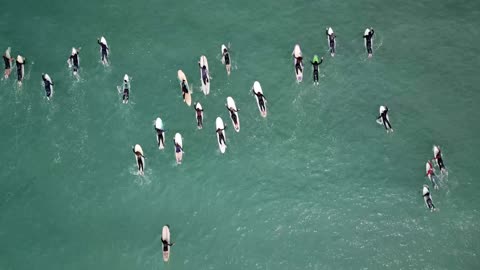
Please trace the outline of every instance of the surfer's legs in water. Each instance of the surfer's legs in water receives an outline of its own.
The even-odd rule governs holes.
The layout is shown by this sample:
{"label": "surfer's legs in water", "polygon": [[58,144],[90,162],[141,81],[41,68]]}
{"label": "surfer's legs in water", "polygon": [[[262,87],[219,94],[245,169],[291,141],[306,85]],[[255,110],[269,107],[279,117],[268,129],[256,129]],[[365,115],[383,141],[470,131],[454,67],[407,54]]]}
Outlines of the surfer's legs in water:
{"label": "surfer's legs in water", "polygon": [[265,111],[266,110],[265,105],[263,98],[258,98],[259,104],[262,111]]}
{"label": "surfer's legs in water", "polygon": [[197,115],[197,126],[202,127],[203,126],[203,122],[202,117],[201,115]]}
{"label": "surfer's legs in water", "polygon": [[231,112],[231,116],[233,121],[235,124],[236,126],[237,124],[237,117],[235,113],[233,112]]}
{"label": "surfer's legs in water", "polygon": [[159,147],[161,142],[162,143],[164,144],[163,131],[164,130],[158,129],[156,127],[157,135],[158,145]]}
{"label": "surfer's legs in water", "polygon": [[445,170],[445,166],[444,165],[443,160],[441,157],[437,159],[437,163],[441,171]]}
{"label": "surfer's legs in water", "polygon": [[432,173],[433,174],[429,174],[428,177],[429,179],[432,183],[434,187],[434,189],[439,189],[439,187],[436,181],[436,175]]}
{"label": "surfer's legs in water", "polygon": [[313,78],[314,82],[318,82],[318,70],[314,70],[313,74]]}
{"label": "surfer's legs in water", "polygon": [[123,96],[123,98],[122,98],[124,102],[128,102],[129,98],[129,89],[124,89]]}
{"label": "surfer's legs in water", "polygon": [[141,158],[142,157],[137,157],[138,169],[140,172],[143,172],[143,162]]}
{"label": "surfer's legs in water", "polygon": [[387,130],[392,129],[392,127],[389,121],[386,117],[382,117],[382,121],[386,130],[389,131]]}
{"label": "surfer's legs in water", "polygon": [[108,55],[106,50],[102,50],[102,58],[101,56],[102,62],[107,63],[108,61]]}
{"label": "surfer's legs in water", "polygon": [[223,141],[223,144],[226,144],[225,139],[222,131],[221,133],[220,131],[219,136],[219,143],[221,144]]}
{"label": "surfer's legs in water", "polygon": [[435,207],[431,199],[429,198],[428,197],[427,202],[429,209],[434,210],[435,208]]}

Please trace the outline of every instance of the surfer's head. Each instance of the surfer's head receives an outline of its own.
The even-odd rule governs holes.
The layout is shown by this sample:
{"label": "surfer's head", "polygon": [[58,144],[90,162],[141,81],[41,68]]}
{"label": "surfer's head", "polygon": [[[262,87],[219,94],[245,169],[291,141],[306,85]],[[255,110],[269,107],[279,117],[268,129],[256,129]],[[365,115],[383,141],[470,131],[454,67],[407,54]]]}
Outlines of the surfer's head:
{"label": "surfer's head", "polygon": [[226,53],[227,53],[227,48],[224,48],[223,52]]}

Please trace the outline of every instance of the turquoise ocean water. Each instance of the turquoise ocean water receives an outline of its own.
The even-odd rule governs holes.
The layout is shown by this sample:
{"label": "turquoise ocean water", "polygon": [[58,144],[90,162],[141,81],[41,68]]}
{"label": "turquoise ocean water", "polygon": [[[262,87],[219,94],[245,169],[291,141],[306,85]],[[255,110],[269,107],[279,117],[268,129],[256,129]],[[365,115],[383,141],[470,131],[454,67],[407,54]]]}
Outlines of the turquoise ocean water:
{"label": "turquoise ocean water", "polygon": [[[150,1],[4,1],[0,13],[0,48],[12,47],[12,55],[22,54],[27,58],[26,79],[21,89],[15,84],[15,69],[10,79],[0,81],[1,142],[0,187],[0,269],[372,269],[479,269],[480,253],[478,158],[479,110],[480,14],[480,2],[472,1],[275,1],[154,1]],[[449,175],[441,178],[441,190],[431,190],[438,212],[430,213],[424,204],[420,188],[429,181],[424,177],[426,160],[432,158],[432,144],[440,144]],[[231,127],[225,107],[226,97],[233,96],[240,110],[241,132],[227,129],[228,152],[220,155],[216,142],[214,119],[220,115]],[[318,86],[312,86],[311,66],[306,65],[304,82],[296,84],[291,53],[296,42],[301,45],[307,61],[315,54],[325,57]],[[182,68],[194,88],[193,100],[201,102],[205,110],[204,130],[196,129],[194,109],[183,104],[176,74]],[[212,77],[209,97],[200,92],[200,77],[197,62],[202,54],[208,57]],[[268,100],[269,117],[261,118],[249,88],[258,79]],[[174,244],[169,263],[163,263],[160,239],[161,227],[169,223]],[[81,79],[75,82],[66,64],[72,46],[81,47]],[[165,122],[167,143],[165,151],[157,150],[152,121],[160,115]],[[388,134],[375,121],[379,105],[389,105],[394,134]],[[141,144],[147,158],[145,177],[137,176],[131,145]],[[96,37],[105,36],[111,49],[111,67],[100,65]],[[122,105],[116,89],[126,72],[132,77],[130,103]],[[367,26],[375,27],[374,57],[367,60],[361,35]],[[184,164],[176,166],[172,138],[177,131],[184,135]],[[56,84],[53,100],[45,100],[40,73],[48,72]],[[230,44],[233,68],[229,77],[220,61],[220,44]],[[331,25],[337,33],[337,56],[328,56],[325,27]]]}

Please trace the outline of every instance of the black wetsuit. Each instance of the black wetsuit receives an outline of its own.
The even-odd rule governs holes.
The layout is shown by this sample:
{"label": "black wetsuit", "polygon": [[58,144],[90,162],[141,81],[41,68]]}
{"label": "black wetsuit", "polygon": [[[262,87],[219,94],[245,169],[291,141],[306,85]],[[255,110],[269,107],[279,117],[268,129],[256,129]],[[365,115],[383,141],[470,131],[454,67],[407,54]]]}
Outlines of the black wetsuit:
{"label": "black wetsuit", "polygon": [[336,37],[335,33],[331,33],[333,34],[331,35],[328,34],[328,30],[327,28],[326,33],[329,39],[329,43],[330,51],[331,54],[335,53],[335,37]]}
{"label": "black wetsuit", "polygon": [[42,75],[42,78],[44,83],[44,87],[46,92],[46,96],[49,97],[51,96],[51,87],[53,84],[53,82],[50,82],[50,81],[46,79],[44,75]]}
{"label": "black wetsuit", "polygon": [[228,50],[227,52],[224,52],[224,57],[225,65],[229,65],[230,63],[230,58]]}
{"label": "black wetsuit", "polygon": [[173,243],[171,244],[166,241],[167,240],[162,239],[163,249],[164,252],[167,252],[168,251],[168,247],[173,245]]}
{"label": "black wetsuit", "polygon": [[175,141],[174,139],[175,148],[175,152],[178,153],[182,152],[183,150],[181,146],[175,142]]}
{"label": "black wetsuit", "polygon": [[124,81],[124,85],[123,89],[124,87],[123,94],[123,98],[122,96],[123,101],[128,101],[129,99],[129,83]]}
{"label": "black wetsuit", "polygon": [[424,195],[422,196],[427,198],[426,201],[427,205],[429,209],[435,209],[435,208],[430,196],[430,193],[429,192]]}
{"label": "black wetsuit", "polygon": [[135,152],[135,150],[133,147],[132,150],[136,156],[137,160],[138,170],[143,172],[144,166],[143,168],[143,163],[142,159],[143,155],[139,152]]}
{"label": "black wetsuit", "polygon": [[440,149],[436,157],[438,165],[439,165],[440,170],[445,169],[445,164],[444,166],[443,160],[441,154],[441,152]]}
{"label": "black wetsuit", "polygon": [[368,54],[372,54],[372,38],[374,34],[374,30],[372,29],[370,29],[370,31],[368,35],[366,35],[362,36],[366,39],[366,45]]}
{"label": "black wetsuit", "polygon": [[302,60],[296,59],[296,63],[295,65],[296,71],[297,76],[299,71],[303,72],[302,67]]}
{"label": "black wetsuit", "polygon": [[322,64],[323,60],[322,58],[320,61],[321,62],[311,62],[311,65],[312,63],[314,69],[313,72],[313,78],[314,82],[318,82],[319,65]]}
{"label": "black wetsuit", "polygon": [[227,108],[230,112],[231,117],[235,125],[237,125],[237,116],[234,110],[227,107]]}
{"label": "black wetsuit", "polygon": [[202,115],[203,109],[199,109],[195,108],[196,112],[197,124],[198,127],[203,127],[203,119]]}
{"label": "black wetsuit", "polygon": [[3,58],[5,65],[5,69],[10,69],[11,67],[11,60],[7,57],[4,55]]}
{"label": "black wetsuit", "polygon": [[107,46],[107,45],[104,44],[100,42],[100,40],[97,41],[98,43],[101,47],[101,55],[102,53],[101,60],[103,61],[107,61],[108,63],[108,50],[109,50]]}
{"label": "black wetsuit", "polygon": [[257,99],[259,103],[259,105],[262,111],[265,111],[266,110],[265,105],[265,96],[261,93],[256,93],[252,88],[252,92],[255,94]]}
{"label": "black wetsuit", "polygon": [[[380,115],[377,119],[380,119],[381,117],[384,126],[385,128],[385,129],[389,130],[387,129],[392,129],[392,127],[388,119],[387,118],[388,108],[385,108],[385,109]],[[387,126],[388,124],[388,128]]]}
{"label": "black wetsuit", "polygon": [[155,127],[156,132],[157,132],[158,145],[159,147],[161,142],[162,143],[164,144],[164,140],[163,135],[164,130],[160,129],[159,129]]}
{"label": "black wetsuit", "polygon": [[205,84],[205,85],[209,82],[208,75],[207,71],[206,66],[202,66],[204,67],[201,67],[202,75],[203,84]]}
{"label": "black wetsuit", "polygon": [[217,129],[216,131],[219,136],[219,143],[221,144],[223,141],[223,144],[226,144],[225,139],[223,134],[223,130],[225,129]]}
{"label": "black wetsuit", "polygon": [[23,63],[18,63],[20,62],[16,61],[17,71],[17,78],[20,83],[22,81],[24,76],[23,71],[23,67],[25,63],[25,59]]}
{"label": "black wetsuit", "polygon": [[79,67],[79,63],[78,52],[75,54],[70,56],[69,58],[73,66],[73,71],[76,72],[78,71]]}

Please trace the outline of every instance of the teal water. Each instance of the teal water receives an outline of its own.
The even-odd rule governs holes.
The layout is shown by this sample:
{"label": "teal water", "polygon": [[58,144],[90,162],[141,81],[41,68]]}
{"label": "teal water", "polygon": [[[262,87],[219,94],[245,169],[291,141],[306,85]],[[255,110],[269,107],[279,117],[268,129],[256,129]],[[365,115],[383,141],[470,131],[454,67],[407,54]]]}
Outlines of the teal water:
{"label": "teal water", "polygon": [[[12,47],[12,55],[20,53],[27,58],[26,79],[21,89],[16,86],[14,70],[10,79],[0,81],[1,145],[0,194],[0,269],[478,269],[480,247],[478,161],[479,78],[480,4],[474,1],[405,1],[394,4],[387,1],[151,1],[56,1],[49,3],[3,1],[0,24],[0,48]],[[441,145],[449,175],[442,178],[440,190],[431,192],[439,212],[429,213],[422,200],[421,187],[429,181],[424,177],[424,162],[432,156],[432,144]],[[228,151],[221,156],[216,143],[214,121],[217,116],[229,121],[224,104],[228,95],[234,97],[240,110],[241,132],[227,131]],[[307,66],[303,84],[295,83],[291,53],[295,43],[300,43],[307,60],[315,54],[325,55],[319,87],[312,86],[311,67]],[[204,130],[196,130],[194,111],[183,103],[175,72],[181,68],[195,88],[193,100],[202,102],[205,112]],[[197,62],[202,53],[208,57],[212,78],[210,96],[201,94]],[[268,100],[269,116],[261,119],[249,89],[259,79]],[[81,80],[74,81],[65,63],[72,46],[81,47]],[[169,223],[174,244],[169,264],[163,264],[160,241],[161,227]],[[395,133],[387,135],[382,127],[375,123],[379,105],[388,104]],[[374,58],[367,60],[361,37],[366,26],[373,26],[376,31]],[[111,67],[105,68],[100,64],[96,37],[105,35],[111,48]],[[131,145],[142,144],[147,159],[145,177],[137,176]],[[152,121],[161,115],[167,130],[166,150],[158,151]],[[133,77],[130,104],[122,105],[116,90],[126,72]],[[184,163],[177,167],[171,140],[176,131],[184,135]],[[228,78],[220,60],[220,44],[230,43],[234,69]],[[337,33],[337,56],[329,58],[324,28],[330,24]],[[55,82],[55,95],[51,101],[45,100],[40,73],[48,72]]]}

